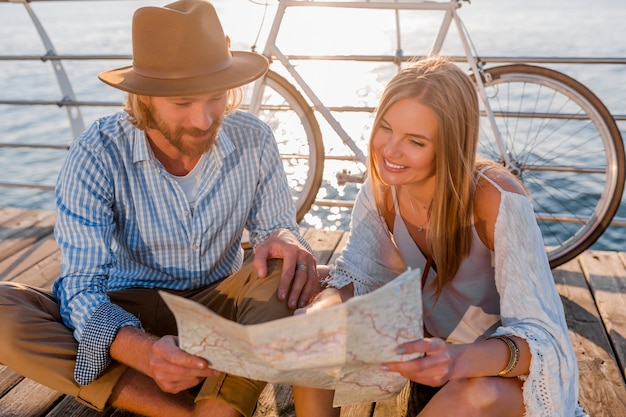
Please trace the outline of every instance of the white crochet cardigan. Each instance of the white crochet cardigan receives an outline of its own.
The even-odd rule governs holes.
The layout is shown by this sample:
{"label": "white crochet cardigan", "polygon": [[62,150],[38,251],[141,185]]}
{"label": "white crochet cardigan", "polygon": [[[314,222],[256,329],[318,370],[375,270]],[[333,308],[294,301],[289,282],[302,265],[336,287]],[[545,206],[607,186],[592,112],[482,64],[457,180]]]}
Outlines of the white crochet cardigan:
{"label": "white crochet cardigan", "polygon": [[[501,325],[494,334],[514,335],[523,338],[528,342],[532,355],[529,375],[525,379],[523,391],[527,417],[587,416],[578,403],[578,365],[568,333],[561,301],[556,290],[541,236],[530,201],[526,196],[501,190],[501,201],[495,229],[494,257],[495,281],[500,298],[500,313]],[[370,183],[366,181],[355,201],[350,228],[350,236],[345,249],[332,268],[326,283],[338,289],[353,282],[356,296],[369,292],[385,284],[405,270],[404,262],[383,219],[378,215]]]}

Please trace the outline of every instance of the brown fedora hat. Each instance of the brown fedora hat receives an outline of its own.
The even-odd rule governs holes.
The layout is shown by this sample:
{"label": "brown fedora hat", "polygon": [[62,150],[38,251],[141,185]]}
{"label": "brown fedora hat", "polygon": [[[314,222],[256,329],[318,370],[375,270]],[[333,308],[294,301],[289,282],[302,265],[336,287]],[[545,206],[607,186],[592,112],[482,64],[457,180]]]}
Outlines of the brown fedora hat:
{"label": "brown fedora hat", "polygon": [[133,15],[132,30],[133,65],[106,71],[99,74],[100,80],[116,88],[137,94],[155,96],[171,96],[199,94],[230,89],[246,84],[260,77],[267,71],[268,63],[266,58],[255,52],[229,51],[229,41],[224,34],[220,21],[212,4],[203,0],[180,0],[162,7],[151,6],[139,8]]}

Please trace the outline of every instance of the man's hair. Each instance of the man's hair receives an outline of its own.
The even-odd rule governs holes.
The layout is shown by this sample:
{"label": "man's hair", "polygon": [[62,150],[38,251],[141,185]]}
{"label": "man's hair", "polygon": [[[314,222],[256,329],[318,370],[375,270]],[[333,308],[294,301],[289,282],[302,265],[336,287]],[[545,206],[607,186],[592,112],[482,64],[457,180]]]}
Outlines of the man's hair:
{"label": "man's hair", "polygon": [[[124,109],[129,116],[131,123],[139,129],[145,131],[147,128],[152,127],[153,116],[150,109],[150,96],[141,95],[133,93],[128,93],[124,105]],[[240,105],[243,99],[243,89],[240,87],[227,91],[228,99],[226,109],[224,115],[228,114],[236,110]]]}

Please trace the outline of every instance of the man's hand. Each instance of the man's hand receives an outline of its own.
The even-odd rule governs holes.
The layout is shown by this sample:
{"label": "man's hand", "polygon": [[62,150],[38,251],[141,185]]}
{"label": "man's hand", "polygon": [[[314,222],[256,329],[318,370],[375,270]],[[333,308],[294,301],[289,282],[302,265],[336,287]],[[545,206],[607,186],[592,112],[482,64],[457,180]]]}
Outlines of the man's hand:
{"label": "man's hand", "polygon": [[150,357],[150,366],[153,378],[158,385],[163,391],[175,394],[195,386],[202,382],[206,377],[219,375],[219,372],[209,368],[209,363],[202,358],[186,353],[178,347],[178,338],[173,336],[164,336],[156,341],[152,346],[152,353]]}
{"label": "man's hand", "polygon": [[292,233],[286,230],[281,230],[274,233],[255,248],[254,266],[260,279],[267,275],[267,259],[278,258],[283,259],[283,266],[281,278],[278,290],[278,298],[282,301],[288,299],[288,306],[293,309],[306,305],[312,296],[320,290],[321,286],[317,272],[315,259],[297,239]]}
{"label": "man's hand", "polygon": [[119,362],[123,363],[151,377],[163,391],[174,394],[198,385],[205,378],[218,375],[219,371],[213,370],[205,359],[186,353],[178,347],[178,339],[174,336],[166,336],[159,338],[146,334],[138,329],[129,326],[121,328],[110,349],[111,357]]}

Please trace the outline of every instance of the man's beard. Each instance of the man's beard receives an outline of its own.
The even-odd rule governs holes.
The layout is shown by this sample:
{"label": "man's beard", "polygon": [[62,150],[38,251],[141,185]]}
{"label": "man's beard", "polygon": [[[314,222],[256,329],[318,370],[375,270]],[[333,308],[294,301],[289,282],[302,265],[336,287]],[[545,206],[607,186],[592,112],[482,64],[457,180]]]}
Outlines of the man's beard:
{"label": "man's beard", "polygon": [[[205,130],[195,128],[187,129],[179,126],[173,128],[169,126],[152,113],[152,120],[150,124],[156,129],[160,131],[167,140],[171,144],[184,155],[189,156],[198,156],[204,154],[215,145],[217,137],[223,121],[223,117],[219,117],[218,119],[214,119],[212,124],[209,129]],[[183,137],[185,134],[190,135],[195,137],[208,135],[206,140],[186,142]]]}

